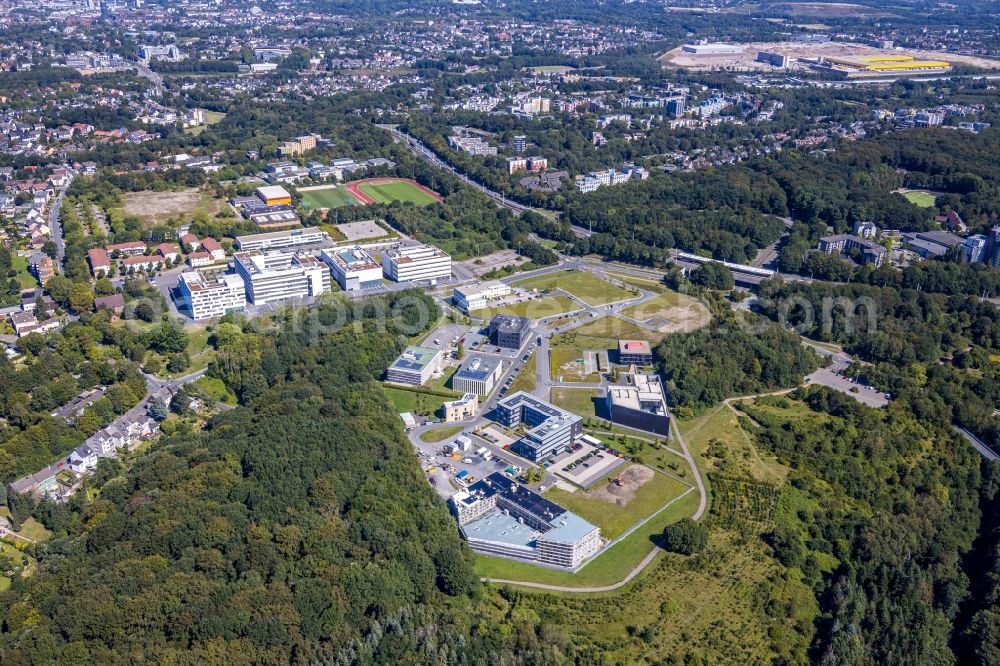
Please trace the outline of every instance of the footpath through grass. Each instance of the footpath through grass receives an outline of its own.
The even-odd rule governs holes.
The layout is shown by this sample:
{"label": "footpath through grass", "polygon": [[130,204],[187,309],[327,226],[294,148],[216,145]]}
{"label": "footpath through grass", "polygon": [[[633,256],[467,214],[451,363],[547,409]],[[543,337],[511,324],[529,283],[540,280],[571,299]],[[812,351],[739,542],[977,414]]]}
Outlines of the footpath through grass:
{"label": "footpath through grass", "polygon": [[561,289],[579,298],[591,306],[600,306],[624,300],[634,296],[635,294],[603,280],[588,272],[576,270],[571,270],[544,274],[521,280],[515,283],[519,287],[544,291],[555,289]]}

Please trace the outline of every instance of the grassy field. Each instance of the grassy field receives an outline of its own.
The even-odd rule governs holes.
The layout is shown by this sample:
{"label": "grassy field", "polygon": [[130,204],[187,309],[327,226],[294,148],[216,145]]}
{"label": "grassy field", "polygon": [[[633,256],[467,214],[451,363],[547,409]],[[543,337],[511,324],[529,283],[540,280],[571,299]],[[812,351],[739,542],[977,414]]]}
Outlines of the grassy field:
{"label": "grassy field", "polygon": [[625,316],[643,322],[656,318],[665,319],[664,325],[659,327],[663,332],[682,331],[691,331],[703,326],[710,322],[711,316],[707,307],[695,298],[672,291],[668,291],[646,302],[629,307],[622,311]]}
{"label": "grassy field", "polygon": [[14,254],[12,256],[12,268],[18,272],[16,278],[22,290],[31,289],[38,286],[38,282],[34,276],[28,271],[28,263],[27,258]]}
{"label": "grassy field", "polygon": [[654,344],[664,337],[662,333],[653,331],[613,316],[606,316],[569,331],[555,335],[551,339],[550,346],[555,349],[596,350],[605,350],[618,349],[618,340],[627,339],[645,340]]}
{"label": "grassy field", "polygon": [[578,310],[580,306],[565,296],[557,295],[544,297],[528,301],[475,311],[475,315],[487,321],[495,315],[502,314],[528,317],[534,319],[540,319]]}
{"label": "grassy field", "polygon": [[668,290],[661,280],[643,278],[630,275],[616,273],[609,271],[608,275],[625,283],[631,286],[640,288],[651,292],[662,293]]}
{"label": "grassy field", "polygon": [[[698,505],[698,493],[689,493],[623,540],[603,553],[575,574],[547,569],[529,564],[476,554],[475,569],[477,574],[485,577],[579,587],[607,585],[619,582],[650,552],[654,545],[650,537],[660,535],[666,526],[692,514]],[[642,580],[645,572],[632,580]],[[617,591],[609,594],[616,596],[622,593]],[[646,570],[655,569],[655,564]]]}
{"label": "grassy field", "polygon": [[536,360],[537,354],[532,354],[527,362],[525,362],[520,372],[511,385],[509,392],[511,394],[521,391],[532,392],[536,386],[537,374],[536,370],[537,366]]}
{"label": "grassy field", "polygon": [[38,542],[44,541],[51,537],[51,532],[33,518],[29,516],[22,524],[21,529],[18,533],[26,539]]}
{"label": "grassy field", "polygon": [[195,385],[205,393],[209,398],[228,405],[235,405],[237,402],[237,397],[226,387],[225,383],[216,378],[204,376],[196,381]]}
{"label": "grassy field", "polygon": [[550,375],[553,380],[561,377],[561,381],[568,382],[590,383],[600,381],[600,373],[585,373],[585,365],[582,359],[582,353],[577,350],[569,349],[551,349],[550,354]]}
{"label": "grassy field", "polygon": [[357,205],[358,202],[353,198],[343,186],[337,185],[330,185],[318,189],[300,190],[302,207],[307,210],[320,209],[331,209],[349,206]]}
{"label": "grassy field", "polygon": [[452,427],[448,427],[425,431],[420,436],[421,441],[432,443],[440,442],[457,435],[463,430],[463,426],[456,426]]}
{"label": "grassy field", "polygon": [[208,126],[216,124],[220,122],[225,118],[227,114],[222,112],[217,112],[205,110],[205,124],[200,126],[185,128],[184,133],[194,136],[198,136],[206,130]]}
{"label": "grassy field", "polygon": [[409,202],[422,206],[438,202],[435,198],[409,182],[397,182],[377,185],[371,184],[363,184],[358,187],[362,192],[370,197],[377,203],[391,203],[396,201]]}
{"label": "grassy field", "polygon": [[553,387],[550,391],[550,403],[584,417],[596,417],[596,400],[600,399],[602,393],[601,389]]}
{"label": "grassy field", "polygon": [[116,216],[128,215],[136,217],[147,227],[165,223],[175,219],[188,218],[201,212],[212,217],[223,207],[224,201],[214,199],[210,193],[201,191],[196,188],[189,188],[184,190],[161,192],[150,191],[130,192],[124,194],[124,207],[111,211],[111,222],[114,229]]}
{"label": "grassy field", "polygon": [[590,273],[582,271],[572,270],[545,274],[525,279],[514,283],[519,287],[544,291],[555,289],[561,289],[579,298],[591,306],[598,306],[620,301],[632,297],[634,293],[627,291],[601,279]]}
{"label": "grassy field", "polygon": [[915,190],[913,191],[909,191],[903,194],[906,199],[915,205],[922,208],[931,208],[935,206],[936,196],[932,192]]}
{"label": "grassy field", "polygon": [[383,389],[398,413],[408,412],[427,417],[437,417],[442,404],[450,398],[409,391],[385,385]]}
{"label": "grassy field", "polygon": [[544,65],[542,66],[536,66],[531,68],[531,70],[537,73],[564,73],[575,70],[572,66],[558,65]]}
{"label": "grassy field", "polygon": [[655,473],[651,479],[637,489],[635,497],[623,506],[618,506],[602,499],[595,497],[584,491],[567,492],[557,488],[552,488],[545,493],[546,497],[601,528],[601,532],[604,537],[612,539],[620,535],[637,522],[653,513],[667,503],[688,490],[688,486],[663,474]]}

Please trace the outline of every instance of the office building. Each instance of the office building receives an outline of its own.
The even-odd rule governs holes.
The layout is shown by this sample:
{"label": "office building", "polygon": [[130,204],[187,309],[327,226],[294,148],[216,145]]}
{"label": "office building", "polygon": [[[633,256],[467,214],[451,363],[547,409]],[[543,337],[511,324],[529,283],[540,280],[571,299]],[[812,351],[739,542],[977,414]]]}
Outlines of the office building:
{"label": "office building", "polygon": [[619,340],[618,351],[618,364],[623,365],[652,366],[653,358],[651,347],[649,342],[640,340]]}
{"label": "office building", "polygon": [[451,275],[451,257],[437,248],[427,245],[415,245],[386,251],[382,257],[382,265],[384,276],[395,282],[405,282],[428,281],[435,284],[438,279],[449,279]]}
{"label": "office building", "polygon": [[666,111],[668,116],[672,118],[681,118],[685,113],[685,109],[686,103],[685,99],[682,97],[669,100],[666,105]]}
{"label": "office building", "polygon": [[268,206],[291,205],[292,201],[291,194],[281,186],[275,185],[271,185],[256,188],[256,194],[263,204]]}
{"label": "office building", "polygon": [[452,377],[452,388],[457,391],[485,396],[491,392],[501,377],[503,372],[501,359],[493,356],[477,355],[470,355]]}
{"label": "office building", "polygon": [[137,50],[138,57],[146,62],[156,59],[160,59],[170,61],[181,61],[184,57],[182,53],[175,45],[166,45],[162,46],[150,45],[140,45]]}
{"label": "office building", "polygon": [[878,229],[874,222],[868,221],[856,221],[853,227],[853,235],[866,239],[875,238],[878,234]]}
{"label": "office building", "polygon": [[465,393],[461,398],[451,401],[444,402],[442,407],[444,422],[452,422],[468,420],[474,418],[478,412],[479,402],[479,397],[474,393]]}
{"label": "office building", "polygon": [[318,227],[307,227],[309,228],[287,230],[240,236],[236,237],[236,247],[241,251],[283,249],[287,248],[326,244],[331,242],[329,235]]}
{"label": "office building", "polygon": [[453,291],[453,302],[456,307],[467,314],[474,311],[486,308],[491,302],[505,297],[511,294],[511,286],[495,280],[486,282],[455,287]]}
{"label": "office building", "polygon": [[194,320],[201,320],[222,316],[230,312],[242,312],[246,306],[246,291],[243,280],[238,274],[220,274],[210,278],[197,271],[185,271],[178,279],[177,287],[183,301],[191,309],[191,315]]}
{"label": "office building", "polygon": [[605,398],[612,423],[665,436],[670,436],[670,421],[663,387],[658,376],[650,374],[624,374],[623,383],[609,386]]}
{"label": "office building", "polygon": [[235,271],[244,281],[247,301],[257,305],[297,298],[316,297],[331,290],[330,272],[326,266],[314,257],[283,252],[272,252],[250,251],[233,254]]}
{"label": "office building", "polygon": [[786,55],[774,52],[761,51],[756,54],[756,61],[760,63],[769,65],[776,68],[787,68],[789,61],[789,57]]}
{"label": "office building", "polygon": [[857,236],[845,234],[839,234],[821,238],[818,245],[818,249],[827,254],[846,254],[854,250],[858,251],[861,262],[865,264],[873,264],[877,267],[883,263],[887,251],[885,247],[873,241]]}
{"label": "office building", "polygon": [[582,417],[550,404],[533,395],[522,391],[507,397],[497,403],[494,413],[496,421],[509,428],[515,428],[523,424],[531,428],[526,435],[512,445],[511,450],[531,460],[536,461],[569,449],[576,438],[582,434]]}
{"label": "office building", "polygon": [[440,372],[443,353],[440,349],[428,347],[412,346],[406,348],[403,352],[387,369],[387,381],[414,386],[424,385],[435,374]]}
{"label": "office building", "polygon": [[963,244],[962,251],[963,260],[969,263],[977,263],[985,261],[986,257],[988,241],[986,236],[981,234],[977,234],[966,238]]}
{"label": "office building", "polygon": [[515,350],[520,349],[530,333],[530,320],[526,318],[507,315],[496,315],[489,321],[489,335],[491,343],[498,347]]}
{"label": "office building", "polygon": [[357,245],[352,248],[325,250],[321,253],[321,260],[329,266],[332,273],[337,282],[344,291],[352,291],[377,289],[382,287],[382,267],[363,249]]}
{"label": "office building", "polygon": [[553,568],[575,569],[599,552],[603,545],[599,528],[497,471],[450,497],[449,505],[459,524],[461,532],[473,550],[485,554],[525,561]]}

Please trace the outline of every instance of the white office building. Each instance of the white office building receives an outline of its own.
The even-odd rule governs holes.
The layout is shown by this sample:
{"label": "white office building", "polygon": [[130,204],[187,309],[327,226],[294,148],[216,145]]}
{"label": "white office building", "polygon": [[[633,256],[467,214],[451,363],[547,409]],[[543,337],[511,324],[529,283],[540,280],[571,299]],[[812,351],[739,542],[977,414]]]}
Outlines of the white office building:
{"label": "white office building", "polygon": [[448,279],[451,275],[451,257],[442,251],[434,247],[426,245],[417,245],[387,251],[382,258],[382,265],[384,276],[395,282],[428,281],[433,283],[440,279]]}
{"label": "white office building", "polygon": [[387,380],[396,383],[414,386],[419,386],[427,383],[434,374],[441,372],[443,352],[439,349],[430,347],[410,346],[387,368]]}
{"label": "white office building", "polygon": [[503,298],[511,294],[511,286],[499,281],[489,281],[480,283],[455,287],[453,291],[453,301],[455,306],[464,312],[468,313],[488,307],[490,302]]}
{"label": "white office building", "polygon": [[297,298],[314,297],[331,290],[330,270],[315,257],[284,252],[268,252],[252,251],[233,254],[235,273],[241,277],[244,283],[247,301],[257,305]]}
{"label": "white office building", "polygon": [[330,250],[324,250],[321,254],[322,261],[328,265],[336,281],[344,291],[354,291],[380,288],[382,284],[382,269],[376,261],[359,245],[352,248],[345,248]]}
{"label": "white office building", "polygon": [[329,235],[316,226],[307,228],[240,236],[236,237],[236,248],[242,251],[269,250],[324,244],[331,242]]}
{"label": "white office building", "polygon": [[193,319],[202,320],[222,316],[230,312],[239,312],[244,310],[246,305],[246,293],[243,279],[237,274],[222,274],[209,278],[197,271],[186,271],[180,275],[177,286],[182,298],[190,307]]}

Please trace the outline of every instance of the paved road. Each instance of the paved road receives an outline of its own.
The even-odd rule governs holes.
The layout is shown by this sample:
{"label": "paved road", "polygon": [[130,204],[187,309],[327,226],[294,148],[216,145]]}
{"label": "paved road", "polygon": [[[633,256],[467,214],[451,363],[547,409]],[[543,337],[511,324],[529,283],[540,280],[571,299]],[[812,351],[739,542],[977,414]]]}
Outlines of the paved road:
{"label": "paved road", "polygon": [[969,431],[957,425],[953,425],[952,428],[970,442],[975,449],[985,458],[990,462],[997,460],[1000,456],[981,440]]}
{"label": "paved road", "polygon": [[48,222],[51,232],[51,236],[56,246],[55,268],[60,274],[63,273],[63,265],[65,254],[65,241],[60,219],[61,210],[68,185],[59,190],[55,201],[50,208],[48,218]]}

